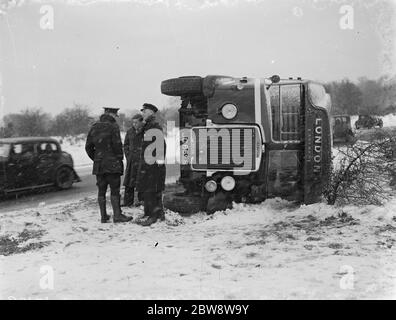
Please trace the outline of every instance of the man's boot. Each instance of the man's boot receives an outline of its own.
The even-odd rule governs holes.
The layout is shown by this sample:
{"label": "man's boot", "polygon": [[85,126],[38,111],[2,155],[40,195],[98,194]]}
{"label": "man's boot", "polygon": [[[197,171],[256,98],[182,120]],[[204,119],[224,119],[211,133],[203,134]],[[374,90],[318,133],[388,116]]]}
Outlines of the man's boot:
{"label": "man's boot", "polygon": [[98,201],[100,210],[101,218],[101,223],[105,223],[111,218],[109,217],[111,216],[107,215],[106,208],[106,198],[104,197],[98,197]]}
{"label": "man's boot", "polygon": [[150,214],[149,218],[141,223],[142,226],[149,226],[152,224],[156,223],[158,219],[162,220],[162,221],[166,219],[165,218],[163,215],[163,220],[162,217],[162,212],[161,208],[157,207],[155,207]]}
{"label": "man's boot", "polygon": [[124,215],[121,213],[120,200],[120,196],[111,196],[111,202],[113,210],[114,215],[113,218],[113,222],[115,223],[124,222],[128,222],[132,220],[133,219],[132,217],[128,217]]}
{"label": "man's boot", "polygon": [[155,223],[156,221],[157,223],[158,217],[156,216],[150,216],[148,219],[141,222],[140,225],[145,226],[149,226]]}

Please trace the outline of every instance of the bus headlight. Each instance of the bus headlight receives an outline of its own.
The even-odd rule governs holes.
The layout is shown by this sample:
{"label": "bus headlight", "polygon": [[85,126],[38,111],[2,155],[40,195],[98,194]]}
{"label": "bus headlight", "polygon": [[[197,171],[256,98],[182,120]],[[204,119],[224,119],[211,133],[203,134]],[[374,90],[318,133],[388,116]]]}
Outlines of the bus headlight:
{"label": "bus headlight", "polygon": [[216,191],[217,187],[217,183],[213,180],[210,180],[205,183],[205,188],[207,191],[212,193]]}
{"label": "bus headlight", "polygon": [[235,187],[235,179],[233,177],[229,176],[226,176],[222,178],[221,183],[221,187],[226,191],[230,191],[234,189]]}
{"label": "bus headlight", "polygon": [[223,117],[229,120],[234,119],[237,114],[238,111],[236,106],[232,104],[226,104],[221,108],[221,112],[223,116]]}

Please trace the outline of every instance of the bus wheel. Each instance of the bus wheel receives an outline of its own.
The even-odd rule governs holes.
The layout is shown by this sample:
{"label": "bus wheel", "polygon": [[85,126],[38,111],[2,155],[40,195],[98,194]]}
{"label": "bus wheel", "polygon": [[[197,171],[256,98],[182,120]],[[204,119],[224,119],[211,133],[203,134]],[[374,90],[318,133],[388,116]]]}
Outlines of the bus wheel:
{"label": "bus wheel", "polygon": [[232,201],[228,198],[224,192],[219,192],[214,195],[208,199],[207,206],[207,214],[212,214],[216,212],[217,211],[223,211],[227,209],[231,209],[232,207]]}
{"label": "bus wheel", "polygon": [[187,195],[183,193],[173,192],[165,193],[163,199],[163,203],[164,207],[170,210],[181,214],[182,215],[188,215],[196,213],[205,209],[204,202],[202,198],[197,196]]}
{"label": "bus wheel", "polygon": [[178,96],[202,94],[202,85],[203,79],[198,76],[189,76],[187,77],[183,77],[170,79],[162,81],[161,86],[161,93],[171,96]]}

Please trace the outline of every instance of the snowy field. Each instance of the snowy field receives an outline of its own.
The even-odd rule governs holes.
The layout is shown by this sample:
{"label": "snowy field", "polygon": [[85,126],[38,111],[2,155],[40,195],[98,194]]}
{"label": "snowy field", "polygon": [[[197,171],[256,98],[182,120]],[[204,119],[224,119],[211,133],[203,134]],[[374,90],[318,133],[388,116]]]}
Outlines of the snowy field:
{"label": "snowy field", "polygon": [[[271,199],[259,205],[236,205],[234,209],[208,216],[202,213],[189,217],[183,217],[167,211],[166,220],[147,228],[132,223],[115,225],[100,223],[95,199],[91,198],[50,206],[43,204],[38,208],[1,214],[0,298],[5,299],[155,299],[159,298],[182,299],[359,299],[396,299],[396,196],[384,206],[349,207],[337,208],[321,204],[298,206],[279,199]],[[142,210],[129,208],[128,214],[138,217]]]}

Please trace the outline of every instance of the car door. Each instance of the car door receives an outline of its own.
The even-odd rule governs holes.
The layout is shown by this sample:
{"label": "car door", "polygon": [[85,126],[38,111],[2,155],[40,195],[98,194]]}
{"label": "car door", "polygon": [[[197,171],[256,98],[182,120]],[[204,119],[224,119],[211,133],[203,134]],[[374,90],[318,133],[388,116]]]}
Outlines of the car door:
{"label": "car door", "polygon": [[46,184],[51,183],[54,181],[55,172],[57,164],[59,161],[60,155],[60,151],[59,146],[55,143],[51,141],[45,141],[38,143],[37,148],[38,154],[38,158],[37,171],[40,177],[42,184]]}
{"label": "car door", "polygon": [[6,172],[7,170],[8,189],[15,189],[24,188],[28,187],[35,186],[37,182],[37,173],[35,167],[37,160],[34,143],[25,142],[27,143],[17,143],[13,144],[10,154],[10,159],[7,165]]}
{"label": "car door", "polygon": [[9,156],[11,144],[7,143],[0,143],[0,192],[5,189],[6,189],[7,185],[6,167],[9,160]]}

